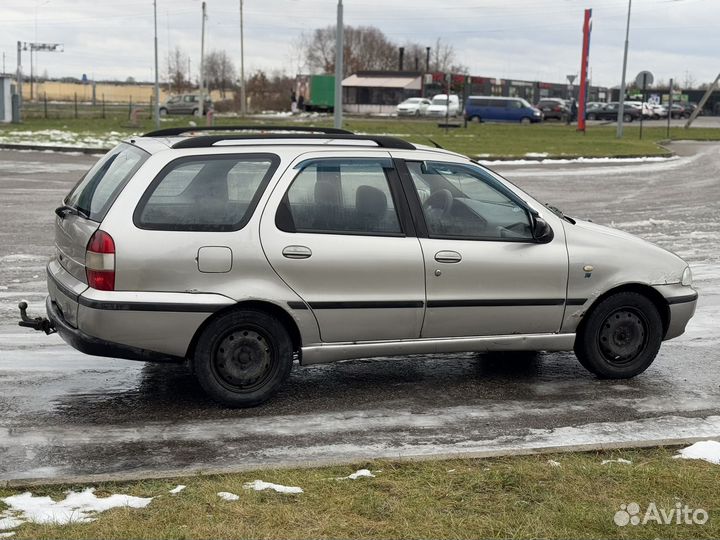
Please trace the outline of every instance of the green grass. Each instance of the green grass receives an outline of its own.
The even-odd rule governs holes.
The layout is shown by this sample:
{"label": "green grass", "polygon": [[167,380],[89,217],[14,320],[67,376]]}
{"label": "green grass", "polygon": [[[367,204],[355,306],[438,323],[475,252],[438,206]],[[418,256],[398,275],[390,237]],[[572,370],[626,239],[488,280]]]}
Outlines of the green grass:
{"label": "green grass", "polygon": [[[464,459],[411,462],[370,462],[347,467],[259,471],[232,475],[209,476],[98,485],[98,494],[122,493],[156,497],[146,509],[117,509],[101,514],[94,523],[63,526],[22,525],[15,538],[479,538],[483,537],[544,538],[720,538],[720,466],[698,461],[672,459],[673,449],[652,449],[481,459]],[[673,509],[677,502],[708,511],[710,518],[705,525],[647,525],[617,527],[612,519],[622,503],[639,502],[643,512],[651,501],[660,508]],[[243,490],[242,483],[256,479],[301,487],[306,491],[298,496]],[[333,478],[347,475],[362,466],[377,472],[375,478],[339,481]],[[34,487],[33,493],[62,499],[64,490],[83,486]],[[215,493],[228,490],[241,496],[236,502],[221,501]],[[601,460],[620,457],[631,460],[633,465],[601,465]],[[175,498],[166,493],[178,483],[187,484],[188,488]],[[0,489],[0,497],[21,492],[17,490]],[[548,458],[561,462],[560,468],[548,465]]]}
{"label": "green grass", "polygon": [[[416,143],[429,144],[431,139],[447,149],[474,157],[517,158],[529,153],[545,153],[550,157],[588,157],[657,156],[668,155],[669,151],[657,144],[664,140],[720,140],[720,129],[706,128],[694,128],[686,130],[680,127],[672,127],[668,138],[665,126],[654,122],[646,123],[643,140],[639,140],[639,127],[635,124],[626,127],[624,139],[615,139],[615,126],[590,126],[586,133],[577,132],[575,127],[552,123],[533,125],[471,124],[466,128],[450,129],[447,133],[434,122],[426,120],[375,119],[346,117],[345,128],[361,133],[396,135]],[[18,129],[35,131],[49,129],[70,131],[85,135],[104,135],[111,131],[120,132],[124,136],[153,130],[153,122],[145,116],[138,127],[130,126],[126,115],[117,115],[103,119],[28,119],[22,126],[0,125],[0,138]],[[239,124],[261,124],[272,125],[296,123],[300,125],[329,126],[333,121],[328,116],[312,120],[274,119],[270,120],[227,118],[218,119],[216,125]],[[186,117],[173,117],[162,123],[163,127],[186,126],[190,120],[203,121]]]}

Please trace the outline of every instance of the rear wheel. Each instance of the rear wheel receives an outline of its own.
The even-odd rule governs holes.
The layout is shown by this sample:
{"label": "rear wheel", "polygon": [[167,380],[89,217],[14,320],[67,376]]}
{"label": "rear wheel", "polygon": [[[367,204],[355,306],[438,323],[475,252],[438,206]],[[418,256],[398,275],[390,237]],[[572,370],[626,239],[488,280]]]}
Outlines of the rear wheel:
{"label": "rear wheel", "polygon": [[596,115],[594,113],[590,113],[587,115],[587,119],[592,121],[595,120],[596,120]]}
{"label": "rear wheel", "polygon": [[194,371],[202,388],[217,402],[230,407],[251,407],[261,404],[272,396],[287,378],[291,370],[293,358],[292,341],[286,329],[278,320],[266,313],[258,311],[239,311],[226,313],[210,323],[200,336],[193,360]]}
{"label": "rear wheel", "polygon": [[646,297],[636,292],[621,292],[608,297],[591,310],[578,332],[575,345],[575,352],[581,364],[590,371],[603,378],[631,378],[645,371],[654,360],[660,348],[663,332],[662,320],[655,305]]}
{"label": "rear wheel", "polygon": [[626,122],[632,122],[633,120],[633,119],[632,115],[628,114],[624,114],[623,119]]}

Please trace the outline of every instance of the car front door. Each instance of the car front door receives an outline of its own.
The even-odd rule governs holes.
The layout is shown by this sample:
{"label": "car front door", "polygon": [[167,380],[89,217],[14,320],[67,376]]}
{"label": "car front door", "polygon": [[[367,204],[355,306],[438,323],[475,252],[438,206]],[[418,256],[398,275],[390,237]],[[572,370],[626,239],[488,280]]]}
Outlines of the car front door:
{"label": "car front door", "polygon": [[260,233],[264,251],[274,271],[305,301],[289,306],[294,309],[310,309],[315,314],[323,342],[345,342],[419,338],[424,312],[425,282],[422,252],[393,162],[387,152],[343,152],[305,154],[292,164],[272,193],[262,217]]}
{"label": "car front door", "polygon": [[422,338],[548,333],[559,332],[565,308],[568,267],[568,259],[562,222],[548,211],[541,211],[541,215],[552,227],[555,236],[549,243],[537,243],[533,238],[528,204],[514,191],[487,170],[468,163],[455,163],[413,158],[398,164],[418,225],[418,232],[425,260],[427,307],[421,334]]}

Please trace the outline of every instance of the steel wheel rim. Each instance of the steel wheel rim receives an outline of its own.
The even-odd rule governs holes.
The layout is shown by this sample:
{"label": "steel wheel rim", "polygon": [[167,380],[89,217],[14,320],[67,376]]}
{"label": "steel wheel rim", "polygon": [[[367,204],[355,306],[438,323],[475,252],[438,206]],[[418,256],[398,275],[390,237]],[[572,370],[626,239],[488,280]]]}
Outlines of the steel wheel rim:
{"label": "steel wheel rim", "polygon": [[267,333],[261,328],[253,326],[244,326],[227,332],[217,342],[212,355],[212,370],[217,380],[226,388],[234,392],[250,393],[264,386],[272,376],[277,363],[275,359],[276,355],[272,342]]}
{"label": "steel wheel rim", "polygon": [[598,337],[599,349],[607,362],[616,366],[625,366],[635,360],[646,349],[648,341],[648,321],[642,312],[636,309],[628,307],[623,307],[615,310],[606,317],[601,326]]}

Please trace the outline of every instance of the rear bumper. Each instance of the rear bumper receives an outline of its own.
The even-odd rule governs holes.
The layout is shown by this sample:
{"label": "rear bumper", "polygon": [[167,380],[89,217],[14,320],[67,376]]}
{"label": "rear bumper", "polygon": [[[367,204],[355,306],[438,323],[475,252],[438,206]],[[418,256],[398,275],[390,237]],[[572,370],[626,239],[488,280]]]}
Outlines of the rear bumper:
{"label": "rear bumper", "polygon": [[68,324],[54,301],[48,296],[46,300],[46,307],[47,315],[57,332],[64,341],[79,351],[89,355],[144,361],[181,362],[184,358],[167,355],[125,345],[115,343],[91,336]]}
{"label": "rear bumper", "polygon": [[78,350],[92,355],[148,361],[163,361],[183,359],[187,354],[193,338],[203,322],[215,312],[235,304],[235,300],[219,294],[138,291],[100,291],[90,288],[67,272],[54,259],[47,266],[49,298],[46,305],[48,316],[63,339]]}

